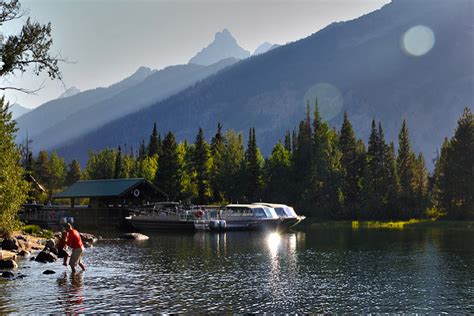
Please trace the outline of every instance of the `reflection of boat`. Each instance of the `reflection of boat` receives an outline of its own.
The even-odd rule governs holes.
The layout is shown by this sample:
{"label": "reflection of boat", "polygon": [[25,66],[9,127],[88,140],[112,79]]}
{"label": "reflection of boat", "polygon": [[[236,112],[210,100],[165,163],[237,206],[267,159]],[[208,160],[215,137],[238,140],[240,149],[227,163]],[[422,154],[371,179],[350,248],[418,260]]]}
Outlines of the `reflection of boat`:
{"label": "reflection of boat", "polygon": [[189,207],[185,207],[179,203],[175,202],[162,202],[153,204],[149,207],[144,207],[131,216],[127,217],[126,220],[136,229],[143,231],[176,230],[195,230],[194,221],[203,215],[205,213],[198,208]]}
{"label": "reflection of boat", "polygon": [[284,229],[288,229],[295,226],[303,220],[305,219],[305,216],[297,215],[293,208],[284,204],[267,203],[261,202],[256,203],[252,203],[255,205],[261,205],[273,208],[281,220],[280,228]]}
{"label": "reflection of boat", "polygon": [[[245,204],[229,204],[223,209],[218,211],[217,216],[213,216],[212,212],[206,217],[210,218],[208,227],[212,230],[272,230],[277,229],[280,223],[280,219],[273,209],[270,208],[263,205]],[[219,221],[218,225],[215,224],[218,219]]]}

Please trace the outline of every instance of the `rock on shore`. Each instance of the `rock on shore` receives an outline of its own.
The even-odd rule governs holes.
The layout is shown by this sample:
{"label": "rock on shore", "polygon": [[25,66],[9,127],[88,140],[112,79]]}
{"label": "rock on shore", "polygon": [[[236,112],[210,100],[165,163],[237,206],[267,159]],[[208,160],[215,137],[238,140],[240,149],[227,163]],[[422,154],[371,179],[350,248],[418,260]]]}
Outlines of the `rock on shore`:
{"label": "rock on shore", "polygon": [[149,238],[148,236],[138,233],[128,233],[121,236],[121,239],[134,240],[148,240]]}
{"label": "rock on shore", "polygon": [[14,269],[18,268],[18,266],[15,260],[11,259],[6,259],[8,260],[0,260],[0,268],[10,269]]}

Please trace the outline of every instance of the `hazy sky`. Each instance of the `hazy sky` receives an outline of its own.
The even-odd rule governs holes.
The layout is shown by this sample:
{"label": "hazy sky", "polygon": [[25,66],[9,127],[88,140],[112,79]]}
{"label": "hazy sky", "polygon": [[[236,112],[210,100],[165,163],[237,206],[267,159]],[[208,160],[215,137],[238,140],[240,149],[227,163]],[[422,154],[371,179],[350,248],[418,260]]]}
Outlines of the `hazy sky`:
{"label": "hazy sky", "polygon": [[[22,0],[23,9],[28,9],[32,18],[44,23],[52,22],[54,44],[53,53],[58,53],[74,63],[60,64],[66,87],[76,86],[83,91],[101,86],[107,86],[128,76],[141,66],[160,69],[170,65],[186,63],[194,54],[212,41],[216,32],[226,28],[232,33],[242,47],[253,52],[262,42],[283,44],[303,38],[319,30],[332,22],[349,20],[380,8],[390,0],[291,0],[282,1],[260,0],[218,0],[214,1],[184,0],[154,1],[150,0]],[[61,82],[32,76],[30,72],[22,76],[9,77],[9,83],[19,87],[34,89],[43,84],[44,88],[35,95],[28,95],[11,91],[6,93],[8,100],[29,107],[35,107],[60,95],[64,90]],[[1,31],[6,35],[18,32],[22,23],[18,21],[4,24]]]}

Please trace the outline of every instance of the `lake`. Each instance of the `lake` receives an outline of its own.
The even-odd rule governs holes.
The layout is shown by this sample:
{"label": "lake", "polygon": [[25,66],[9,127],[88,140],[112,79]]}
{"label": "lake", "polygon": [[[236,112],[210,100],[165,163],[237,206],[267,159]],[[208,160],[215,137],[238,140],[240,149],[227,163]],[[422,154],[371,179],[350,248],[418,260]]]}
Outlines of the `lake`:
{"label": "lake", "polygon": [[[278,234],[244,232],[179,234],[175,233],[152,234],[147,241],[124,241],[111,238],[99,241],[93,248],[86,249],[85,260],[88,270],[74,275],[59,263],[43,264],[27,260],[20,262],[19,272],[26,274],[26,278],[0,282],[0,313],[12,312],[23,313],[107,313],[115,312],[214,313],[232,312],[241,313],[275,312],[282,313],[418,312],[474,313],[474,228],[421,227],[398,230],[376,229],[352,229],[348,227],[317,227],[301,232]],[[56,274],[50,275],[41,274],[46,269],[56,270]]]}

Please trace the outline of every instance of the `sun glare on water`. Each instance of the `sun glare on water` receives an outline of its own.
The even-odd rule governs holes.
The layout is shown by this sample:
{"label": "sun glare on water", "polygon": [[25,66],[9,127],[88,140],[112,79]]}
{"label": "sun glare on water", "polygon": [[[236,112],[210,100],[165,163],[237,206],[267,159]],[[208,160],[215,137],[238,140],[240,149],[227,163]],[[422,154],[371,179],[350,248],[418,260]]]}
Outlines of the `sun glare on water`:
{"label": "sun glare on water", "polygon": [[277,254],[281,241],[281,236],[276,232],[272,233],[270,233],[267,237],[267,244],[269,249],[272,256],[274,256]]}

